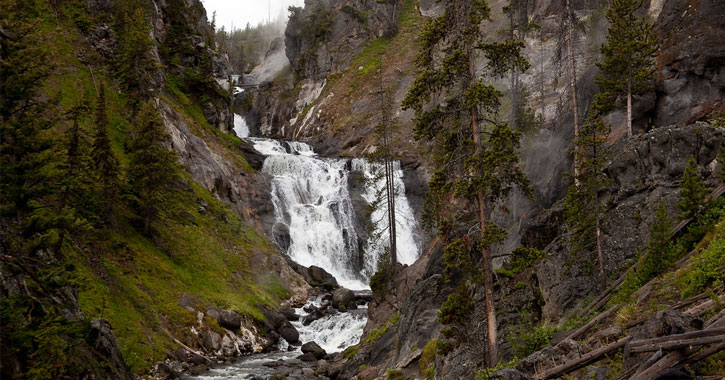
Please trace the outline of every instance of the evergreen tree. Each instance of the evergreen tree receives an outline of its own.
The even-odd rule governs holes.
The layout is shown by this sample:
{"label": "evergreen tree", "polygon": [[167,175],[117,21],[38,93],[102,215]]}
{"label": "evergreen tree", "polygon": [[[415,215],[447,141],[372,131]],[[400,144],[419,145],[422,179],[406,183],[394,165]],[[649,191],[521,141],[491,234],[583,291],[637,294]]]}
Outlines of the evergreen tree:
{"label": "evergreen tree", "polygon": [[[40,233],[44,235],[54,223],[54,210],[49,208],[49,196],[59,187],[57,159],[52,149],[52,141],[47,131],[55,125],[56,121],[53,117],[58,103],[53,98],[41,97],[43,85],[53,69],[53,62],[48,53],[40,45],[40,32],[36,31],[40,14],[33,2],[10,0],[2,2],[3,32],[0,38],[0,50],[2,54],[0,61],[0,145],[0,196],[2,200],[2,214],[14,217],[23,234],[28,237]],[[57,241],[50,236],[46,236],[50,245]]]}
{"label": "evergreen tree", "polygon": [[169,140],[169,136],[166,131],[152,100],[143,104],[136,120],[136,128],[135,135],[130,145],[130,163],[128,172],[131,188],[136,198],[136,202],[139,213],[143,220],[143,231],[148,234],[150,230],[151,222],[158,218],[162,211],[167,210],[171,204],[173,193],[173,186],[179,177],[179,167],[176,153],[165,147]]}
{"label": "evergreen tree", "polygon": [[106,222],[113,224],[114,218],[114,208],[117,201],[121,184],[119,172],[119,163],[113,151],[110,138],[108,134],[108,121],[105,96],[105,86],[101,83],[96,108],[95,129],[96,127],[95,136],[91,152],[91,156],[95,166],[95,171],[97,178],[97,185],[100,191],[101,201],[101,215]]}
{"label": "evergreen tree", "polygon": [[662,272],[670,265],[674,258],[671,256],[677,252],[671,249],[670,242],[672,235],[672,220],[663,201],[661,199],[654,215],[655,219],[649,228],[650,236],[646,252],[638,269],[637,274],[640,279],[641,283],[645,283],[655,276]]}
{"label": "evergreen tree", "polygon": [[128,0],[115,3],[115,18],[117,22],[115,29],[118,34],[118,50],[115,62],[116,74],[128,96],[130,105],[135,116],[142,102],[147,98],[150,84],[152,79],[151,74],[155,68],[155,62],[149,53],[153,47],[153,42],[149,35],[151,26],[147,4],[138,0]]}
{"label": "evergreen tree", "polygon": [[572,255],[585,251],[595,245],[602,280],[606,282],[604,257],[601,242],[601,227],[604,210],[599,194],[611,181],[604,172],[610,155],[606,142],[611,129],[601,120],[602,108],[606,106],[606,94],[601,93],[596,95],[582,129],[575,143],[574,153],[575,157],[575,165],[574,184],[569,188],[565,201],[565,216],[571,232],[569,243]]}
{"label": "evergreen tree", "polygon": [[[434,142],[436,170],[430,184],[427,212],[444,238],[455,230],[452,215],[458,211],[449,197],[474,204],[479,234],[475,246],[481,253],[487,325],[487,364],[493,367],[498,360],[496,315],[493,294],[493,279],[490,248],[504,239],[506,233],[489,218],[491,211],[517,186],[528,191],[528,183],[520,167],[516,151],[519,145],[519,133],[512,130],[508,124],[496,120],[502,94],[492,86],[482,80],[474,65],[477,52],[482,52],[488,60],[487,74],[501,78],[513,69],[525,71],[529,63],[521,56],[522,42],[515,39],[500,43],[488,43],[484,39],[480,24],[489,19],[490,10],[484,0],[456,0],[448,2],[444,15],[429,22],[420,36],[423,44],[416,61],[420,73],[403,101],[403,107],[415,109],[415,131],[417,139]],[[443,56],[439,64],[432,57],[440,52]],[[438,100],[438,94],[446,94],[445,100]],[[468,294],[461,291],[458,297]]]}
{"label": "evergreen tree", "polygon": [[650,89],[655,69],[653,59],[658,48],[655,34],[653,32],[653,24],[647,20],[638,18],[635,14],[642,5],[643,0],[614,0],[607,11],[606,17],[610,24],[607,37],[607,42],[600,48],[603,55],[603,61],[597,64],[602,73],[596,83],[615,98],[622,96],[626,98],[627,116],[627,128],[628,136],[632,137],[632,95],[642,93]]}
{"label": "evergreen tree", "polygon": [[702,179],[699,173],[697,163],[692,155],[687,163],[683,174],[680,192],[681,201],[676,204],[680,212],[680,218],[685,219],[694,217],[700,210],[704,206],[708,191],[707,187],[703,184]]}

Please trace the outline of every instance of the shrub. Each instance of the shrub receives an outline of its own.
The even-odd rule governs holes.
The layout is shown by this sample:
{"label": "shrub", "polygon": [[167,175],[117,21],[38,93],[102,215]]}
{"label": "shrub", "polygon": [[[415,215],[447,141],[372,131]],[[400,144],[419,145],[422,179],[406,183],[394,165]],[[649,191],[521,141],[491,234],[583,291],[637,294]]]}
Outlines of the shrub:
{"label": "shrub", "polygon": [[438,341],[439,340],[435,339],[428,342],[424,347],[419,360],[419,369],[426,379],[430,378],[426,374],[431,367],[434,373],[434,365],[436,354]]}
{"label": "shrub", "polygon": [[468,316],[473,309],[473,304],[470,297],[470,291],[467,285],[462,283],[458,286],[457,291],[448,296],[448,298],[444,301],[438,314],[438,319],[442,324],[447,325],[463,326]]}

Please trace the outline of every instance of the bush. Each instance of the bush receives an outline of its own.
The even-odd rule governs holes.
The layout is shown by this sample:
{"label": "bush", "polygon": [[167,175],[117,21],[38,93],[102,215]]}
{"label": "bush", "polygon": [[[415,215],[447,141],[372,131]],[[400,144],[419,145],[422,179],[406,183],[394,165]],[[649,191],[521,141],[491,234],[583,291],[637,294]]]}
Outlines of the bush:
{"label": "bush", "polygon": [[520,273],[532,265],[538,260],[546,256],[546,252],[533,248],[519,247],[511,252],[510,258],[507,267],[515,274]]}
{"label": "bush", "polygon": [[[438,339],[435,339],[428,342],[424,347],[419,360],[419,369],[426,379],[429,379],[427,372],[429,372],[429,369],[433,369],[434,373],[434,365],[436,354],[437,349]],[[431,375],[430,379],[434,378]]]}
{"label": "bush", "polygon": [[511,339],[514,356],[521,358],[526,357],[532,353],[543,348],[550,344],[553,333],[557,331],[557,327],[541,325],[533,328],[524,329],[522,333],[514,339]]}
{"label": "bush", "polygon": [[447,325],[463,326],[468,316],[472,311],[474,307],[470,297],[470,290],[466,284],[460,284],[455,293],[453,293],[444,301],[438,314],[438,319],[442,324]]}
{"label": "bush", "polygon": [[682,294],[683,298],[702,292],[709,285],[713,285],[717,287],[723,286],[723,280],[725,277],[725,221],[723,221],[717,227],[713,238],[705,250],[693,258],[686,268],[678,273],[677,282],[683,289]]}

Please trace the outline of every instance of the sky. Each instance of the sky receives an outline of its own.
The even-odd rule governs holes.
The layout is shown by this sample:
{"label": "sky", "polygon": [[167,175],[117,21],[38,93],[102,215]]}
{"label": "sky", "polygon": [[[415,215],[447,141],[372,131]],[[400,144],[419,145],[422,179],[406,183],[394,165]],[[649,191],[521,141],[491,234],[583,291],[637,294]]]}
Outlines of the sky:
{"label": "sky", "polygon": [[288,13],[287,9],[289,5],[304,6],[304,0],[201,0],[207,12],[209,21],[211,21],[213,12],[216,11],[216,23],[217,29],[224,25],[226,30],[230,30],[232,25],[236,28],[244,28],[248,22],[253,26],[267,21],[268,17],[268,10],[271,15],[271,19],[274,20],[282,13],[286,19]]}

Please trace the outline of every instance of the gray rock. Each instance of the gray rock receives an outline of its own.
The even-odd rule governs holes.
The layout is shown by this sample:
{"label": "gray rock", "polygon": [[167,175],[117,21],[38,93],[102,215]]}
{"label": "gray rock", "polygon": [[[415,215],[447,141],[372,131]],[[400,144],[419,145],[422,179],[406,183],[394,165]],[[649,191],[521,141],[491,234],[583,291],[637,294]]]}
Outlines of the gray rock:
{"label": "gray rock", "polygon": [[344,288],[339,288],[334,291],[332,295],[332,301],[331,303],[334,308],[339,310],[342,309],[354,309],[357,307],[356,305],[354,292],[348,289]]}
{"label": "gray rock", "polygon": [[504,368],[499,370],[494,373],[493,378],[496,378],[500,380],[528,380],[529,378],[521,372],[515,369],[511,368]]}
{"label": "gray rock", "polygon": [[120,349],[116,340],[109,322],[102,319],[93,319],[90,324],[90,329],[88,341],[100,355],[107,359],[109,364],[108,368],[110,377],[124,380],[133,378],[128,371]]}
{"label": "gray rock", "polygon": [[327,355],[326,351],[320,347],[317,343],[313,341],[314,342],[308,342],[302,345],[301,349],[304,354],[311,353],[315,356],[317,360],[325,358]]}
{"label": "gray rock", "polygon": [[207,350],[212,351],[218,351],[221,347],[221,336],[219,333],[210,330],[203,333],[202,344]]}
{"label": "gray rock", "polygon": [[179,377],[180,373],[172,368],[167,364],[164,362],[160,362],[157,367],[158,373],[161,379],[167,380],[170,379],[175,379]]}
{"label": "gray rock", "polygon": [[235,331],[240,329],[242,321],[241,316],[237,313],[233,311],[216,308],[211,308],[207,311],[207,315],[208,315],[216,319],[217,323],[222,327]]}

